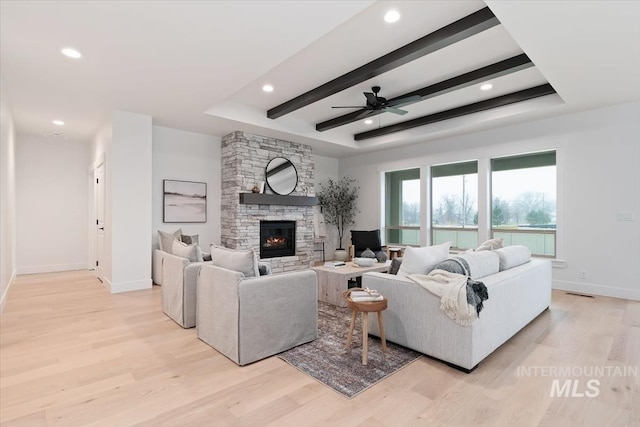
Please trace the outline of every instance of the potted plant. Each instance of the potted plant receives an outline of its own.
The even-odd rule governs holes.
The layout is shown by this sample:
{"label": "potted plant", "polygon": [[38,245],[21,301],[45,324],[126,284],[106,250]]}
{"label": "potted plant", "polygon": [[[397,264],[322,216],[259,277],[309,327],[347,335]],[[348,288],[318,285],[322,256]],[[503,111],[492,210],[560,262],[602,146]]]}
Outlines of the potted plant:
{"label": "potted plant", "polygon": [[348,260],[348,253],[343,247],[344,232],[347,227],[355,224],[354,218],[357,212],[356,205],[359,188],[356,180],[348,177],[343,177],[336,182],[329,178],[325,184],[320,184],[323,190],[317,195],[325,220],[325,222],[336,226],[338,233],[338,241],[339,245],[334,254],[334,259],[344,261]]}

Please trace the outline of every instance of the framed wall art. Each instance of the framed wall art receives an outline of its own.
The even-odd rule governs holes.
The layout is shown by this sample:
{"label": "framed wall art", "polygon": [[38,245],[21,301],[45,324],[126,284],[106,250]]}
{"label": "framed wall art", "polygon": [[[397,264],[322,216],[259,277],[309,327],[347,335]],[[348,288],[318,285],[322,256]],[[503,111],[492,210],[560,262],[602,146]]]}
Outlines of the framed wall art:
{"label": "framed wall art", "polygon": [[207,193],[207,184],[203,182],[198,182],[171,180],[164,179],[163,182],[163,222],[168,223],[203,223],[207,221],[207,205],[206,201]]}

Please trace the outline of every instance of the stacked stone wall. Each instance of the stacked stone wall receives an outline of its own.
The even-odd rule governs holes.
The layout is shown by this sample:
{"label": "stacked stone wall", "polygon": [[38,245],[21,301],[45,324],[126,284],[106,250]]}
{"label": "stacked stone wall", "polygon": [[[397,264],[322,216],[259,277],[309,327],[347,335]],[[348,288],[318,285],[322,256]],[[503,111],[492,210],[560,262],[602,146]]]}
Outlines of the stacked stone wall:
{"label": "stacked stone wall", "polygon": [[311,147],[306,145],[247,133],[239,130],[222,137],[222,155],[221,242],[223,246],[240,249],[254,248],[259,254],[259,225],[261,220],[296,220],[296,255],[292,256],[266,259],[271,265],[273,272],[282,272],[309,268],[313,264],[314,250],[314,235],[313,206],[295,206],[239,204],[239,193],[251,192],[252,188],[265,180],[265,168],[270,160],[277,157],[283,157],[289,159],[295,167],[298,175],[298,181],[295,190],[290,194],[296,196],[315,196],[314,183],[315,170]]}

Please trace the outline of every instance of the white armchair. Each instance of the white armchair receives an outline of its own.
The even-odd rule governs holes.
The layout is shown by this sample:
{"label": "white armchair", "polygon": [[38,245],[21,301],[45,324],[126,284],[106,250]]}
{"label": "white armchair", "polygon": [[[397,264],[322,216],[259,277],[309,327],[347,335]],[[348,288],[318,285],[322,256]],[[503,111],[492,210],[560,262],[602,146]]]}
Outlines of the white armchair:
{"label": "white armchair", "polygon": [[318,335],[317,280],[314,270],[309,270],[247,278],[242,273],[211,265],[204,265],[201,269],[198,281],[197,296],[197,337],[239,365],[244,365],[281,352],[296,346],[316,339]]}

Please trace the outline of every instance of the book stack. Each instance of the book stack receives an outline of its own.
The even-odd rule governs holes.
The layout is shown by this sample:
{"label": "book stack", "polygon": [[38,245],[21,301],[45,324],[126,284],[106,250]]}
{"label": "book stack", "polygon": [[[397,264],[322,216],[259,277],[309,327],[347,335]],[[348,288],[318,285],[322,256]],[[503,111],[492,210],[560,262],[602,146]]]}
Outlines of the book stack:
{"label": "book stack", "polygon": [[328,261],[323,265],[326,267],[334,268],[345,267],[346,265],[346,263],[342,261]]}
{"label": "book stack", "polygon": [[349,294],[352,301],[356,302],[379,301],[383,300],[384,298],[378,291],[372,290],[364,290],[360,291],[353,291]]}

